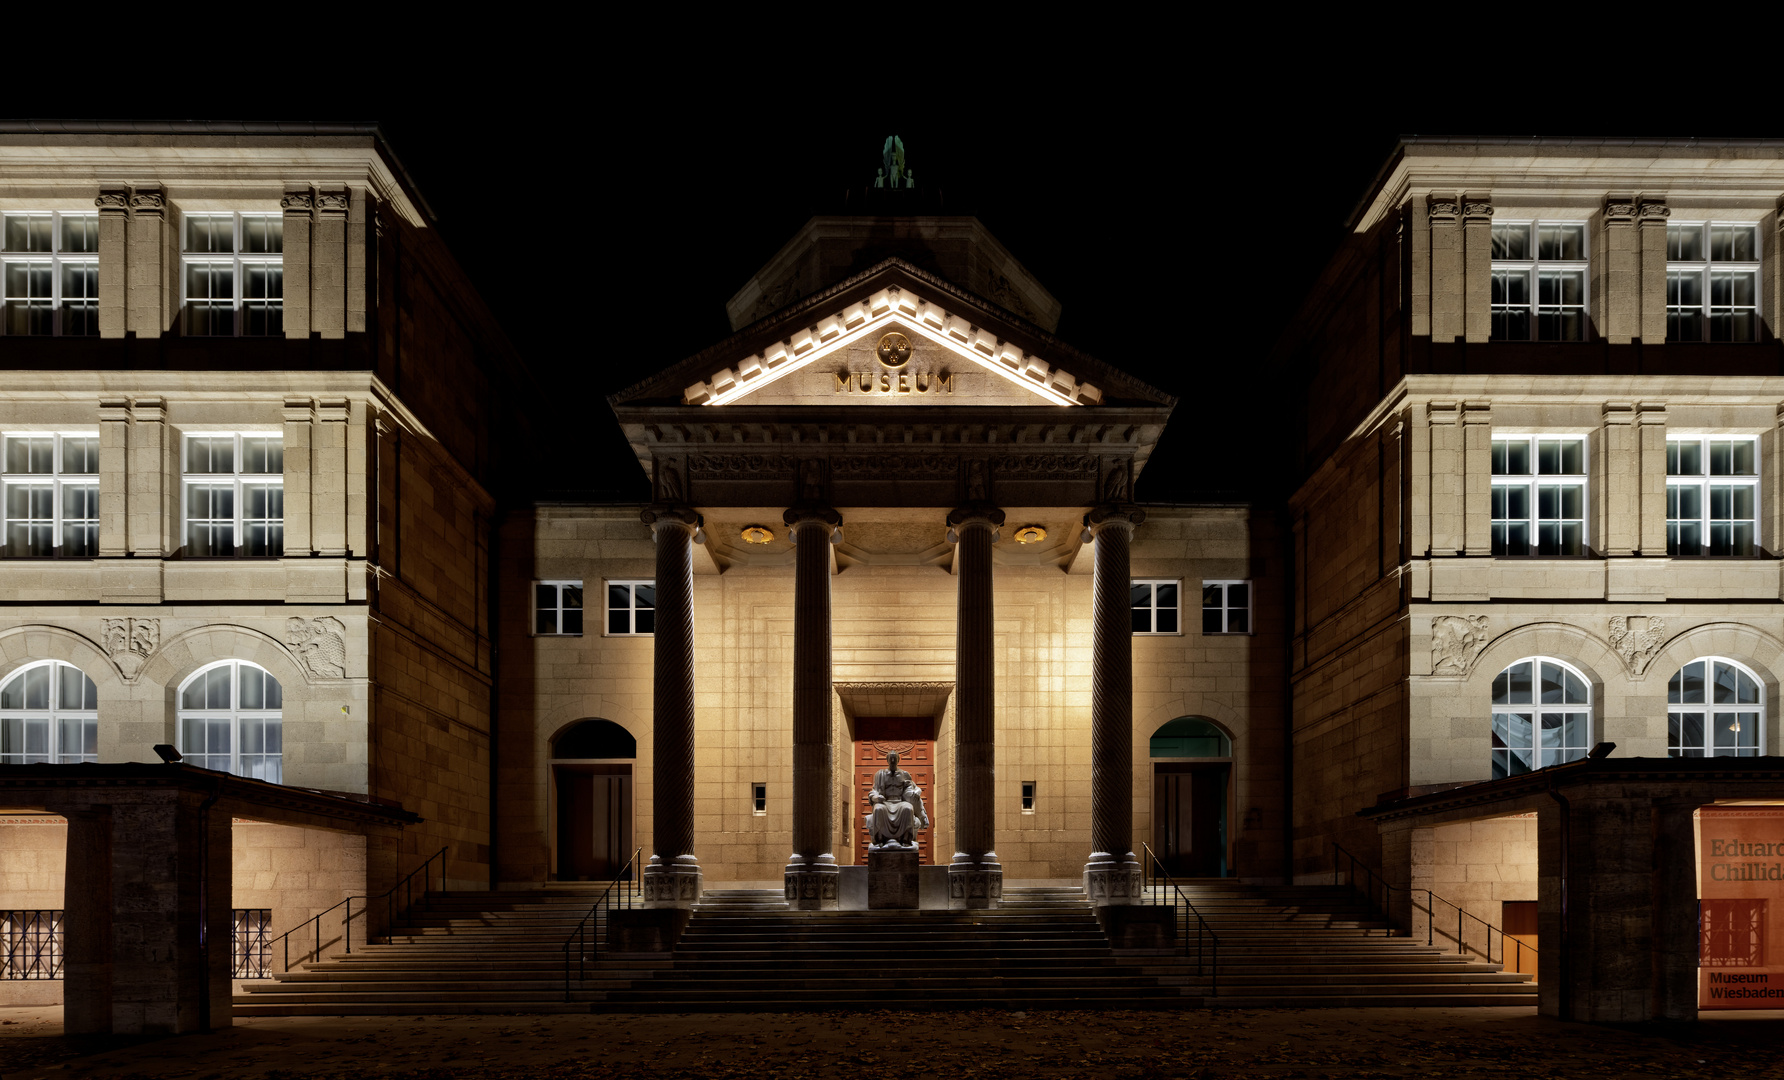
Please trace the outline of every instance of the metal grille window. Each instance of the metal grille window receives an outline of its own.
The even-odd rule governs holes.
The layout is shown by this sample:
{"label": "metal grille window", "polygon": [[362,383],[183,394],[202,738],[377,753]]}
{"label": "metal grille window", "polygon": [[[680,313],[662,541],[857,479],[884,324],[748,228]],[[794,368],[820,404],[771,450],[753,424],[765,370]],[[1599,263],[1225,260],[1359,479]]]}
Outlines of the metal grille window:
{"label": "metal grille window", "polygon": [[607,586],[608,597],[607,616],[607,634],[612,635],[654,635],[655,597],[654,581],[608,581]]}
{"label": "metal grille window", "polygon": [[1760,967],[1766,965],[1767,900],[1761,898],[1738,898],[1704,899],[1700,900],[1700,965],[1704,967]]}
{"label": "metal grille window", "polygon": [[1667,231],[1668,341],[1748,342],[1758,340],[1760,251],[1757,225],[1749,224],[1724,224],[1707,222],[1668,224]]}
{"label": "metal grille window", "polygon": [[1731,661],[1718,658],[1701,658],[1684,665],[1669,681],[1669,757],[1695,758],[1721,756],[1758,757],[1763,714],[1763,686],[1751,672]]}
{"label": "metal grille window", "polygon": [[45,661],[26,666],[12,675],[0,688],[0,764],[97,762],[97,691],[94,682],[78,668],[60,661]]}
{"label": "metal grille window", "polygon": [[64,910],[0,910],[0,980],[53,980],[63,978],[64,952]]}
{"label": "metal grille window", "polygon": [[185,555],[202,557],[273,556],[283,555],[283,452],[281,436],[256,434],[187,435],[184,448],[183,507],[185,523]]}
{"label": "metal grille window", "polygon": [[1135,579],[1130,582],[1131,627],[1134,634],[1175,634],[1179,632],[1180,585],[1177,580],[1151,580]]}
{"label": "metal grille window", "polygon": [[1207,634],[1245,634],[1251,632],[1249,617],[1249,581],[1203,581],[1202,586],[1203,597],[1202,620],[1202,633]]}
{"label": "metal grille window", "polygon": [[3,315],[0,319],[0,334],[11,336],[40,335],[91,336],[98,334],[98,221],[97,214],[48,212],[6,213],[0,231],[0,292],[3,296]]}
{"label": "metal grille window", "polygon": [[98,436],[86,433],[32,433],[4,436],[4,473],[0,480],[4,487],[5,553],[7,557],[91,557],[97,554],[98,526]]}
{"label": "metal grille window", "polygon": [[1509,665],[1494,679],[1491,754],[1494,780],[1584,758],[1590,745],[1590,687],[1584,677],[1563,662],[1546,658],[1526,658]]}
{"label": "metal grille window", "polygon": [[1587,275],[1586,224],[1536,221],[1532,222],[1495,222],[1492,227],[1491,256],[1491,339],[1505,341],[1580,341],[1586,338]]}
{"label": "metal grille window", "polygon": [[1493,555],[1578,556],[1585,552],[1584,520],[1586,487],[1584,439],[1508,436],[1492,440],[1491,530]]}
{"label": "metal grille window", "polygon": [[1756,444],[1752,438],[1709,438],[1687,437],[1667,440],[1668,555],[1751,556],[1755,554],[1758,490]]}
{"label": "metal grille window", "polygon": [[271,976],[270,953],[270,909],[232,909],[232,978],[251,979],[267,978]]}
{"label": "metal grille window", "polygon": [[273,214],[214,213],[185,215],[183,226],[182,289],[185,334],[195,336],[274,336],[282,334],[282,215]]}
{"label": "metal grille window", "polygon": [[282,782],[282,687],[273,675],[251,662],[222,661],[200,669],[182,685],[177,696],[182,759],[193,765],[276,783]]}
{"label": "metal grille window", "polygon": [[535,583],[534,633],[540,635],[580,635],[583,631],[583,587],[581,581],[541,581]]}

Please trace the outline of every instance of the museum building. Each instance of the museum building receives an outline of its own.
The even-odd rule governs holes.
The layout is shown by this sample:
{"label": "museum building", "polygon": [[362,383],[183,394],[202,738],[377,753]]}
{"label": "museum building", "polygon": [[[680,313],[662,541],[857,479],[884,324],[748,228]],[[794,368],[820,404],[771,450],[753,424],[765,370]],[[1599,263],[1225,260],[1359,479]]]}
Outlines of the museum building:
{"label": "museum building", "polygon": [[[1539,951],[1544,1012],[1585,1020],[1694,1015],[1715,974],[1784,974],[1784,902],[1758,849],[1784,798],[1773,709],[1784,638],[1778,431],[1784,391],[1778,239],[1784,168],[1770,143],[1406,140],[1358,208],[1349,236],[1270,359],[1295,415],[1293,494],[1276,504],[1147,504],[1135,494],[1177,399],[1056,337],[1061,305],[975,218],[949,215],[901,176],[903,150],[851,213],[814,216],[726,304],[733,335],[609,398],[651,496],[645,505],[543,497],[515,482],[543,392],[439,240],[425,199],[372,125],[175,124],[77,131],[51,124],[0,127],[5,555],[0,571],[0,1002],[63,998],[72,1031],[185,1031],[227,1018],[230,986],[280,934],[341,903],[433,881],[461,891],[636,879],[649,911],[683,912],[714,886],[773,887],[799,910],[859,907],[881,769],[896,752],[927,809],[914,841],[926,907],[994,908],[1006,883],[1073,882],[1099,910],[1140,906],[1147,862],[1180,877],[1359,885],[1412,934],[1472,918]],[[374,903],[352,935],[383,929]]]}

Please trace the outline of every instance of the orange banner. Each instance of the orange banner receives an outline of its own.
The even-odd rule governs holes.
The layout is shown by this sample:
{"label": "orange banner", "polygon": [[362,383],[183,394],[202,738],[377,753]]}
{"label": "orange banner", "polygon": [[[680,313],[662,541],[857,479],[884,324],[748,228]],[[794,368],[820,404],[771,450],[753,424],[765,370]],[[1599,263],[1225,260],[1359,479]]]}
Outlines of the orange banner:
{"label": "orange banner", "polygon": [[1699,924],[1699,1009],[1784,1009],[1784,807],[1742,806],[1738,807],[1704,807],[1697,812]]}

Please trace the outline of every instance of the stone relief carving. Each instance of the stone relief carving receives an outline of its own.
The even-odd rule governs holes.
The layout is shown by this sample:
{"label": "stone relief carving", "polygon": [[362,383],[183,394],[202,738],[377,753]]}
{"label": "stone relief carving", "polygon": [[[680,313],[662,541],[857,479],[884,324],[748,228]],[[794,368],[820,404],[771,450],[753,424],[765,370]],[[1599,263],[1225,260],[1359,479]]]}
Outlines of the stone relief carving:
{"label": "stone relief carving", "polygon": [[1665,620],[1657,616],[1612,616],[1609,620],[1610,629],[1609,640],[1613,649],[1626,663],[1634,675],[1641,675],[1664,643]]}
{"label": "stone relief carving", "polygon": [[1002,274],[992,273],[989,278],[988,297],[1002,307],[1026,319],[1033,320],[1033,313],[1019,293],[1017,293],[1009,279]]}
{"label": "stone relief carving", "polygon": [[1608,218],[1626,219],[1634,217],[1636,212],[1636,204],[1630,200],[1611,200],[1606,203],[1604,214]]}
{"label": "stone relief carving", "polygon": [[985,462],[976,459],[968,462],[967,466],[965,502],[970,503],[989,502],[989,487]]}
{"label": "stone relief carving", "polygon": [[1488,640],[1488,618],[1483,615],[1469,616],[1440,616],[1433,619],[1431,629],[1432,671],[1438,675],[1466,675]]}
{"label": "stone relief carving", "polygon": [[1103,478],[1101,493],[1101,501],[1111,503],[1128,502],[1130,497],[1128,481],[1127,464],[1125,460],[1110,461],[1108,469]]}
{"label": "stone relief carving", "polygon": [[1662,202],[1654,201],[1643,201],[1640,208],[1640,216],[1645,219],[1664,219],[1670,217],[1670,208]]}
{"label": "stone relief carving", "polygon": [[102,210],[123,210],[127,208],[127,193],[120,191],[106,191],[95,198],[95,206]]}
{"label": "stone relief carving", "polygon": [[691,456],[686,460],[690,476],[714,479],[784,479],[792,477],[796,470],[796,460],[787,454],[704,454]]}
{"label": "stone relief carving", "polygon": [[348,210],[350,205],[349,194],[343,190],[339,192],[320,192],[316,197],[316,209],[326,212],[344,212]]}
{"label": "stone relief carving", "polygon": [[1494,210],[1491,202],[1483,201],[1466,201],[1463,206],[1463,214],[1468,217],[1493,217]]}
{"label": "stone relief carving", "polygon": [[140,671],[143,665],[159,646],[159,619],[112,618],[103,621],[102,645],[106,653],[117,664],[125,679],[133,679]]}
{"label": "stone relief carving", "polygon": [[1094,475],[1097,465],[1096,457],[1088,455],[1039,454],[1011,455],[997,461],[997,475],[1013,479],[1078,479]]}
{"label": "stone relief carving", "polygon": [[135,192],[129,198],[129,204],[132,209],[139,211],[162,211],[165,207],[165,196],[159,192]]}
{"label": "stone relief carving", "polygon": [[1459,203],[1453,199],[1443,199],[1433,196],[1428,200],[1428,214],[1431,219],[1448,218],[1454,218],[1459,213]]}
{"label": "stone relief carving", "polygon": [[303,212],[312,209],[314,202],[312,195],[308,192],[293,192],[285,194],[281,199],[280,204],[282,209],[288,212]]}
{"label": "stone relief carving", "polygon": [[343,678],[346,674],[346,655],[345,626],[339,619],[325,617],[309,620],[294,616],[287,620],[287,641],[299,655],[312,676],[322,678]]}
{"label": "stone relief carving", "polygon": [[799,496],[801,501],[812,503],[820,503],[825,501],[823,474],[823,462],[816,460],[807,460],[800,465]]}
{"label": "stone relief carving", "polygon": [[657,499],[662,502],[685,502],[687,494],[681,471],[674,461],[660,459],[657,464]]}
{"label": "stone relief carving", "polygon": [[958,468],[956,459],[939,455],[899,454],[857,455],[834,458],[830,463],[834,474],[874,474],[925,475],[935,477],[946,477]]}

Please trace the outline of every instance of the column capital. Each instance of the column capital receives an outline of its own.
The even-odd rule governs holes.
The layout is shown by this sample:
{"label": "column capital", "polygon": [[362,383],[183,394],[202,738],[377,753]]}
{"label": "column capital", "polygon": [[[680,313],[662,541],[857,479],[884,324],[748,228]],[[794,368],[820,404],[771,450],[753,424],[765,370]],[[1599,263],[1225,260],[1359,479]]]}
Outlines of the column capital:
{"label": "column capital", "polygon": [[987,502],[971,502],[955,509],[948,514],[946,521],[950,527],[958,527],[970,522],[981,521],[994,528],[1000,528],[1005,522],[1005,511]]}
{"label": "column capital", "polygon": [[641,513],[641,520],[647,525],[654,527],[660,524],[684,526],[690,534],[703,526],[703,517],[691,507],[684,504],[668,503],[656,503],[646,507]]}
{"label": "column capital", "polygon": [[287,214],[295,214],[308,216],[314,208],[315,202],[313,195],[308,189],[287,191],[280,200],[281,209]]}
{"label": "column capital", "polygon": [[108,188],[101,191],[94,201],[96,207],[102,212],[127,213],[129,193],[127,189],[117,188]]}
{"label": "column capital", "polygon": [[815,521],[829,526],[833,528],[841,526],[843,519],[839,512],[832,508],[825,506],[806,505],[790,508],[783,513],[783,523],[789,527],[794,527],[805,521]]}
{"label": "column capital", "polygon": [[1114,503],[1095,507],[1083,517],[1083,525],[1094,535],[1106,527],[1119,525],[1130,529],[1143,523],[1146,516],[1144,509],[1132,504]]}

